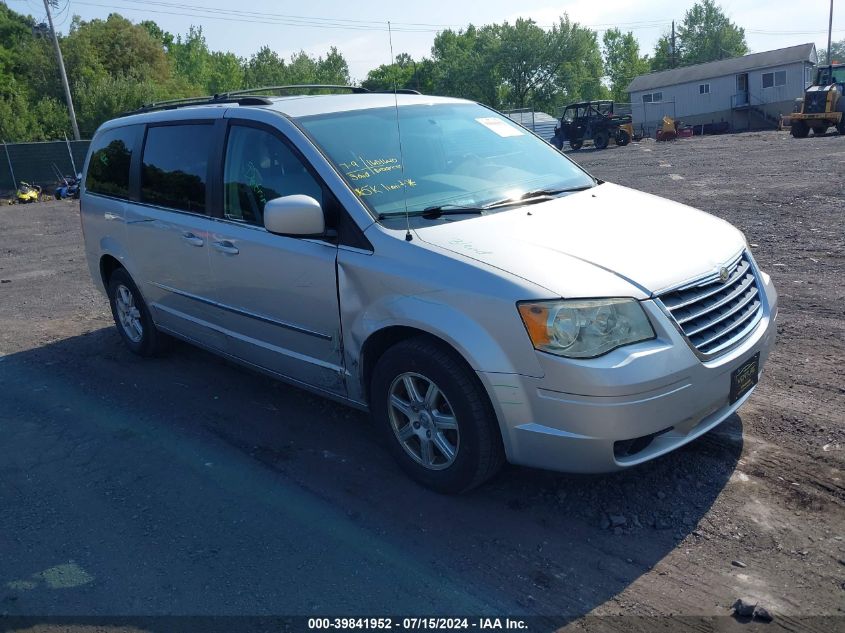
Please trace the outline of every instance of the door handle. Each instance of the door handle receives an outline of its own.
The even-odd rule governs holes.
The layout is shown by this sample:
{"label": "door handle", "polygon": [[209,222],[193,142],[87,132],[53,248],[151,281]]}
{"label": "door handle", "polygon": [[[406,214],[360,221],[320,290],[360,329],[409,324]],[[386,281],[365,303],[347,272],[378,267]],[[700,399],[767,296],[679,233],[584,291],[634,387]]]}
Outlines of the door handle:
{"label": "door handle", "polygon": [[204,245],[204,240],[190,232],[186,232],[182,234],[182,239],[189,244],[193,246],[200,247]]}
{"label": "door handle", "polygon": [[232,255],[236,255],[239,253],[239,249],[229,240],[223,240],[221,241],[216,241],[212,243],[213,247],[217,250],[224,253]]}

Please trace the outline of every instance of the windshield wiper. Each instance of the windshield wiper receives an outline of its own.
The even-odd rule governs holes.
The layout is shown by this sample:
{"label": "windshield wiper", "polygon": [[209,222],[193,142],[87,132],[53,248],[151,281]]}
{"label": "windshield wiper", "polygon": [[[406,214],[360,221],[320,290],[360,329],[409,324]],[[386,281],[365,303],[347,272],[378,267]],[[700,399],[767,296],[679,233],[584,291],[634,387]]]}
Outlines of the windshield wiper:
{"label": "windshield wiper", "polygon": [[519,199],[523,200],[541,196],[553,196],[565,193],[570,193],[587,190],[597,185],[594,184],[566,188],[544,189],[538,189],[524,193]]}
{"label": "windshield wiper", "polygon": [[[430,206],[420,210],[407,211],[407,215],[411,217],[421,216],[427,219],[436,219],[443,216],[473,214],[480,215],[488,210],[508,206],[524,204],[532,204],[542,202],[564,193],[571,193],[593,188],[594,184],[574,187],[538,189],[527,192],[516,198],[505,198],[478,206],[465,206],[454,204],[446,204]],[[401,217],[406,215],[404,212],[380,213],[378,219]]]}
{"label": "windshield wiper", "polygon": [[[408,211],[407,215],[411,217],[421,216],[427,219],[434,219],[448,215],[477,214],[482,214],[487,207],[464,206],[449,204],[445,204],[427,207],[421,210]],[[405,216],[405,212],[392,212],[394,213],[379,214],[379,219],[399,217]]]}
{"label": "windshield wiper", "polygon": [[532,204],[546,201],[558,195],[565,193],[572,193],[589,189],[595,186],[594,184],[565,188],[555,188],[539,189],[526,192],[516,198],[507,198],[485,204],[482,208],[486,210],[500,207],[524,204]]}

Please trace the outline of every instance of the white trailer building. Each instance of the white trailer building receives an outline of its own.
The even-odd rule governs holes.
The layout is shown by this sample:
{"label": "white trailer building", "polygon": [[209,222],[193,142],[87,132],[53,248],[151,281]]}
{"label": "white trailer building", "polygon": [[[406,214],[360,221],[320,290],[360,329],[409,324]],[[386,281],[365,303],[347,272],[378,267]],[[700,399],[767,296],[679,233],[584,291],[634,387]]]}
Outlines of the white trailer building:
{"label": "white trailer building", "polygon": [[795,99],[802,97],[806,86],[811,82],[813,69],[818,60],[814,43],[800,45],[642,75],[634,78],[629,86],[634,128],[652,137],[665,116],[693,125],[707,125],[735,130],[760,129],[777,125],[780,115],[792,112]]}

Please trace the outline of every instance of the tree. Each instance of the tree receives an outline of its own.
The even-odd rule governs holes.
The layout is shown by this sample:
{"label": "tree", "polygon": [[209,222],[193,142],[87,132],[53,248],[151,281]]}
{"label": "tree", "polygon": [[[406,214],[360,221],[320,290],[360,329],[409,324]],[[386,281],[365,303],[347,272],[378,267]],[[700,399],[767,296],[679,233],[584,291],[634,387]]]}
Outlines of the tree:
{"label": "tree", "polygon": [[368,90],[379,91],[389,91],[395,88],[402,89],[416,89],[415,83],[417,63],[408,53],[402,53],[396,56],[395,64],[383,64],[370,71],[361,85]]}
{"label": "tree", "polygon": [[434,63],[432,82],[434,94],[461,97],[481,102],[494,107],[499,107],[502,101],[502,85],[497,62],[499,44],[495,27],[487,26],[480,28],[470,25],[465,30],[453,31],[449,29],[436,34],[432,48],[432,59]]}
{"label": "tree", "polygon": [[287,76],[285,62],[277,53],[265,45],[249,58],[245,65],[244,74],[244,87],[251,88],[264,86],[283,85]]}
{"label": "tree", "polygon": [[169,45],[167,55],[172,63],[175,74],[188,84],[197,87],[202,93],[209,82],[211,69],[211,55],[201,27],[190,26],[189,31],[185,36],[177,35],[174,41]]}
{"label": "tree", "polygon": [[631,32],[623,34],[618,28],[613,28],[606,31],[603,36],[604,54],[604,67],[611,84],[611,98],[617,101],[628,101],[627,87],[633,78],[649,71],[649,59],[640,56],[638,42]]}
{"label": "tree", "polygon": [[[714,0],[704,0],[695,4],[687,12],[676,33],[676,65],[683,66],[708,62],[747,54],[749,50],[746,42],[744,29],[731,22]],[[670,39],[667,33],[658,42],[654,53],[652,70],[660,70],[670,67],[668,62],[671,58],[669,49]]]}
{"label": "tree", "polygon": [[336,47],[332,46],[325,58],[318,58],[317,63],[316,79],[317,83],[348,85],[351,83],[348,64],[343,56]]}
{"label": "tree", "polygon": [[602,56],[596,32],[572,22],[565,14],[559,21],[556,28],[558,41],[557,48],[559,57],[562,61],[555,78],[553,98],[545,103],[539,102],[536,107],[545,107],[550,110],[557,111],[567,104],[574,101],[603,99],[608,97],[608,91],[600,79],[604,76]]}
{"label": "tree", "polygon": [[[665,34],[660,37],[655,45],[654,51],[650,61],[650,71],[659,71],[669,69],[673,67],[673,62],[671,36],[669,34]],[[676,56],[674,65],[678,65],[678,60]]]}
{"label": "tree", "polygon": [[[833,62],[845,63],[845,39],[835,42],[831,42],[831,53],[830,57]],[[818,54],[819,64],[821,65],[830,63],[826,49],[819,49]]]}
{"label": "tree", "polygon": [[552,81],[563,62],[562,51],[563,44],[560,40],[556,26],[550,31],[545,31],[532,20],[519,18],[512,26],[506,21],[495,30],[498,41],[495,60],[500,76],[507,89],[506,98],[509,103],[518,108],[524,108],[529,101],[529,97],[535,93],[548,94]]}

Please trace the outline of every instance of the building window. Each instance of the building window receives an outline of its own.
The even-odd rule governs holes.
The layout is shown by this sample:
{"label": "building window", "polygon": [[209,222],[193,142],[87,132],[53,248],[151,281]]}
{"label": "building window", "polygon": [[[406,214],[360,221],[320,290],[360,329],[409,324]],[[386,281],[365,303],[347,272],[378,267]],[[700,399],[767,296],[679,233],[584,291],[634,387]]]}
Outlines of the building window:
{"label": "building window", "polygon": [[710,94],[710,85],[709,83],[705,83],[703,84],[699,84],[699,94],[702,95],[706,94]]}
{"label": "building window", "polygon": [[775,86],[781,86],[786,84],[786,73],[785,69],[780,71],[768,72],[762,74],[762,88],[769,88]]}
{"label": "building window", "polygon": [[652,93],[646,93],[642,95],[643,103],[651,103],[662,102],[663,99],[662,92],[656,92]]}

